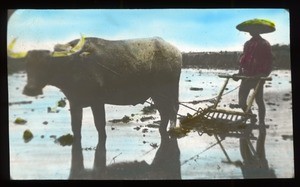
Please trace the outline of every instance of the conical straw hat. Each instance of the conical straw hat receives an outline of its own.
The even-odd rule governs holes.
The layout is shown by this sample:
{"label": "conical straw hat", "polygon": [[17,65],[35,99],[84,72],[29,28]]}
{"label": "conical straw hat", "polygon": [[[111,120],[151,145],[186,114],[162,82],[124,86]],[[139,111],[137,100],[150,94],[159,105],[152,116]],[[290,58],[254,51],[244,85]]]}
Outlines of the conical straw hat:
{"label": "conical straw hat", "polygon": [[273,32],[277,29],[275,29],[275,24],[272,22],[268,20],[264,19],[250,19],[252,20],[245,21],[237,25],[236,27],[239,31],[250,32],[254,32],[260,34]]}

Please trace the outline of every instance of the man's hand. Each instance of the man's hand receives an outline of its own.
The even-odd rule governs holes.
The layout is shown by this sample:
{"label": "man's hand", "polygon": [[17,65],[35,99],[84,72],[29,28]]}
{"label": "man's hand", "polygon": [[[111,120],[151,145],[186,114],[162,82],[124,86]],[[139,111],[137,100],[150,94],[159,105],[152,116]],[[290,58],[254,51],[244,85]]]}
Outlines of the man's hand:
{"label": "man's hand", "polygon": [[231,75],[234,76],[231,78],[235,81],[238,81],[240,79],[236,77],[240,75],[239,73],[236,74]]}

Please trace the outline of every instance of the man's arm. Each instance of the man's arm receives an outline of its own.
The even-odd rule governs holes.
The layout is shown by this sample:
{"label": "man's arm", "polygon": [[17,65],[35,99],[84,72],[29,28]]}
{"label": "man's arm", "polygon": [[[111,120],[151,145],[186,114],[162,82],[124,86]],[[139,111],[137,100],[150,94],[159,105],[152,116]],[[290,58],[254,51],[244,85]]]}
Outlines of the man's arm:
{"label": "man's arm", "polygon": [[259,50],[257,58],[260,62],[259,74],[262,76],[269,76],[272,70],[273,58],[271,46],[268,41],[264,41],[262,44],[261,49]]}

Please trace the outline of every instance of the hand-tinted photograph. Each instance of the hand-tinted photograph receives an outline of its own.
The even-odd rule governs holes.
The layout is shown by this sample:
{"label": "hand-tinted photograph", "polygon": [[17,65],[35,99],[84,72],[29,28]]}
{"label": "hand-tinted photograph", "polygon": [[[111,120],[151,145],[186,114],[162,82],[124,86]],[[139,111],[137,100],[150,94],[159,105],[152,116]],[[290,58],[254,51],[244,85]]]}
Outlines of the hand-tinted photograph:
{"label": "hand-tinted photograph", "polygon": [[14,180],[75,179],[110,180],[162,180],[166,179],[179,180],[238,179],[295,178],[294,159],[292,83],[290,49],[290,17],[289,10],[279,8],[235,9],[170,9],[26,9],[8,10],[7,43],[9,158],[10,177]]}

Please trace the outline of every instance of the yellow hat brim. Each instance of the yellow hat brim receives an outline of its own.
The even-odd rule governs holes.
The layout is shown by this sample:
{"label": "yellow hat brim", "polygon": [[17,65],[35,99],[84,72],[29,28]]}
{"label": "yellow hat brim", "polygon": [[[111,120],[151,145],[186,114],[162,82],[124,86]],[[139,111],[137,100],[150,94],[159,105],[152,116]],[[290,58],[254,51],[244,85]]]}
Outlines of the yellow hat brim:
{"label": "yellow hat brim", "polygon": [[250,33],[253,32],[260,34],[274,32],[276,30],[275,25],[274,23],[268,20],[264,19],[253,19],[251,20],[245,21],[237,25],[236,27],[239,31],[250,32]]}

